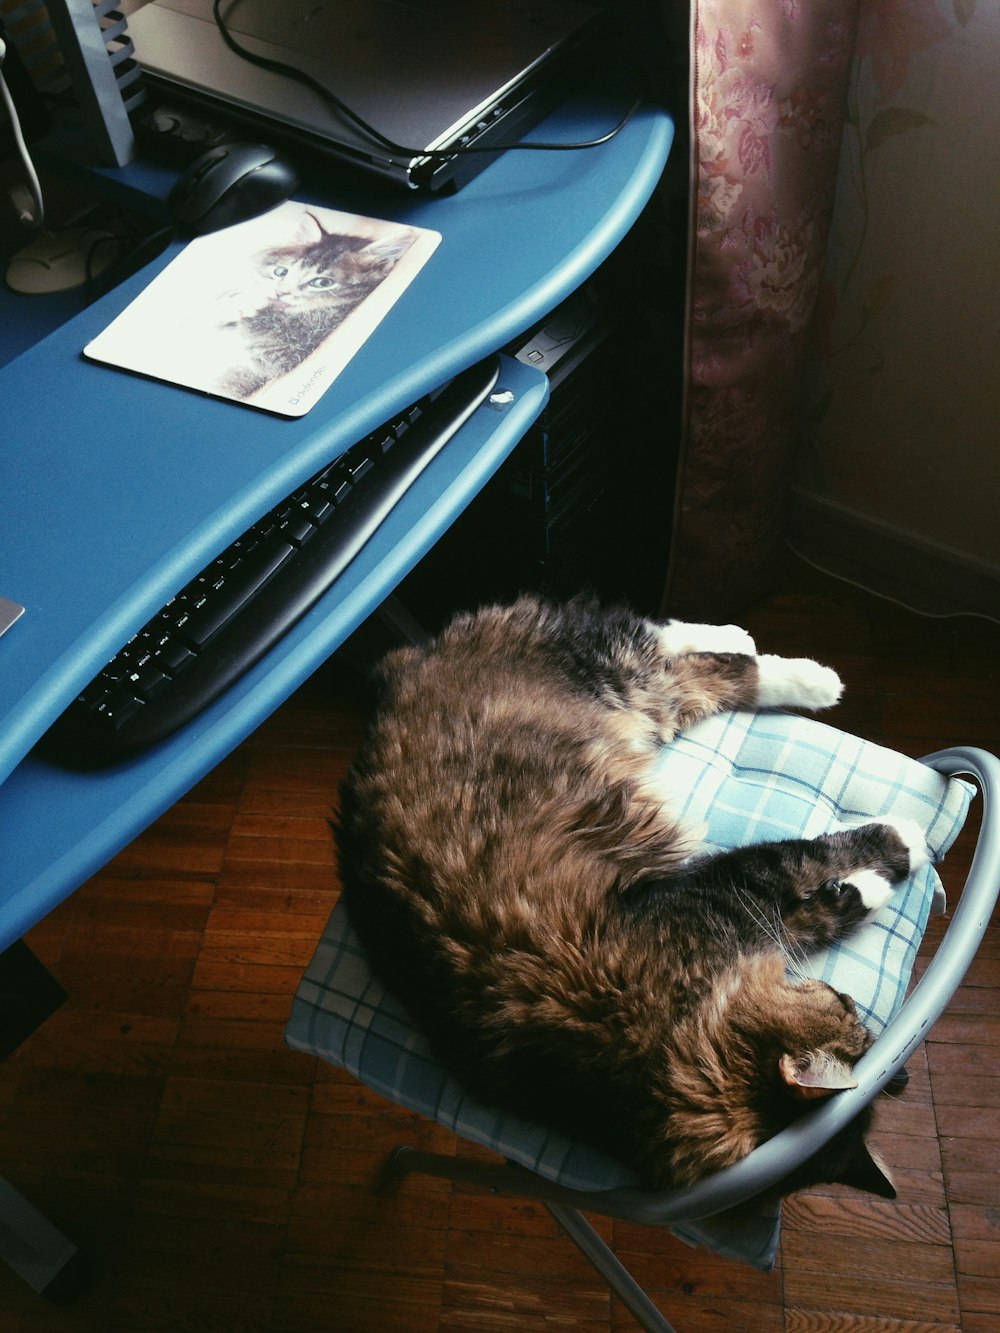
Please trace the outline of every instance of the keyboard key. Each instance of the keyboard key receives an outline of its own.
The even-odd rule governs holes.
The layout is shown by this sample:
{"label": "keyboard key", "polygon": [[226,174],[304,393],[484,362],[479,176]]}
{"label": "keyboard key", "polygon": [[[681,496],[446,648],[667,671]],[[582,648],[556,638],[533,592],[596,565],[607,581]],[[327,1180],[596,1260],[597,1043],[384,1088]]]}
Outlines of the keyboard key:
{"label": "keyboard key", "polygon": [[334,507],[324,496],[317,496],[309,499],[303,506],[303,512],[313,524],[318,526],[325,522],[334,512]]}
{"label": "keyboard key", "polygon": [[279,537],[259,545],[239,567],[239,577],[228,580],[219,594],[208,600],[204,606],[190,614],[185,623],[178,627],[185,640],[199,648],[252,598],[276,571],[292,557],[295,548]]}
{"label": "keyboard key", "polygon": [[138,713],[144,706],[144,701],[129,690],[115,691],[92,708],[94,718],[107,729],[118,729]]}
{"label": "keyboard key", "polygon": [[307,516],[300,514],[292,514],[279,525],[278,530],[282,538],[297,547],[303,546],[316,531],[316,527],[309,520]]}
{"label": "keyboard key", "polygon": [[183,668],[185,664],[192,660],[195,656],[188,647],[179,641],[162,643],[154,658],[166,672],[173,675]]}

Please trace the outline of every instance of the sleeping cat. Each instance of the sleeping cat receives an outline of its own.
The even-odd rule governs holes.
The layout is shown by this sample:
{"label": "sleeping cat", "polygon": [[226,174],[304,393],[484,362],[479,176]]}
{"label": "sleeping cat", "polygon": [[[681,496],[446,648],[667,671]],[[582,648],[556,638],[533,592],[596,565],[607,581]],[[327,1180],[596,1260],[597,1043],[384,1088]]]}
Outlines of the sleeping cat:
{"label": "sleeping cat", "polygon": [[326,232],[313,214],[306,212],[291,243],[267,248],[255,256],[255,280],[245,293],[224,293],[220,300],[237,303],[237,315],[224,326],[238,335],[243,357],[221,377],[218,389],[242,400],[303,363],[380,284],[413,242],[415,232],[403,228],[375,241],[361,236]]}
{"label": "sleeping cat", "polygon": [[[694,833],[678,824],[649,774],[659,746],[700,719],[724,709],[832,706],[842,690],[835,672],[810,660],[758,655],[749,634],[735,628],[655,623],[579,600],[559,607],[527,598],[457,618],[429,647],[396,650],[381,665],[379,704],[343,790],[338,839],[346,904],[374,966],[420,1022],[440,1059],[481,1099],[565,1131],[634,1166],[651,1187],[684,1185],[739,1159],[800,1115],[811,1100],[853,1085],[852,1066],[872,1042],[850,999],[818,981],[787,978],[788,957],[842,936],[890,897],[893,886],[929,859],[917,825],[889,818],[808,840],[777,842],[699,858]],[[895,1192],[864,1146],[865,1112],[785,1188],[834,1179],[893,1196]]]}

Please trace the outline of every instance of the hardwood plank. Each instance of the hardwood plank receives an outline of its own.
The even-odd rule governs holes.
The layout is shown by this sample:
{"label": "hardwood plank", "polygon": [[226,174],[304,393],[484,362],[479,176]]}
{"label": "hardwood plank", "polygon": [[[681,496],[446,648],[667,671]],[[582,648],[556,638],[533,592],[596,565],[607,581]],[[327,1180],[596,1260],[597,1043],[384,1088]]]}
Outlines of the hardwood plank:
{"label": "hardwood plank", "polygon": [[948,1211],[944,1208],[871,1198],[858,1194],[845,1194],[831,1197],[808,1192],[788,1198],[783,1205],[783,1232],[793,1231],[818,1237],[829,1235],[847,1236],[856,1242],[885,1238],[949,1246],[952,1238]]}
{"label": "hardwood plank", "polygon": [[571,1277],[585,1295],[585,1305],[596,1299],[607,1301],[607,1289],[578,1249],[563,1235],[524,1235],[506,1231],[467,1230],[449,1224],[447,1273],[454,1279],[488,1266],[491,1287],[503,1288],[523,1283],[525,1291],[543,1290],[546,1279],[556,1272],[562,1278]]}
{"label": "hardwood plank", "polygon": [[45,1070],[21,1079],[3,1115],[3,1140],[17,1150],[4,1158],[4,1173],[33,1200],[40,1182],[47,1191],[50,1181],[58,1182],[57,1207],[62,1209],[62,1190],[94,1191],[97,1198],[113,1194],[120,1202],[144,1175],[163,1082],[157,1077],[139,1077],[130,1072],[105,1074],[87,1071]]}
{"label": "hardwood plank", "polygon": [[1000,1137],[1000,1105],[987,1107],[971,1105],[953,1104],[946,1104],[938,1108],[937,1115],[940,1135],[945,1138],[960,1138],[997,1141]]}
{"label": "hardwood plank", "polygon": [[958,1294],[954,1283],[934,1285],[909,1276],[899,1276],[896,1270],[887,1269],[874,1280],[859,1277],[849,1269],[800,1271],[796,1263],[792,1263],[786,1272],[784,1299],[786,1308],[848,1314],[854,1316],[888,1318],[899,1321],[922,1321],[949,1326],[960,1324],[961,1314]]}
{"label": "hardwood plank", "polygon": [[[213,947],[203,944],[192,980],[198,989],[191,992],[187,1013],[202,1014],[213,1011],[236,1017],[241,1010],[230,1007],[241,1003],[232,996],[250,995],[244,1014],[265,1005],[269,995],[277,1003],[270,1017],[283,1027],[296,988],[301,978],[303,968],[293,961],[281,966],[248,964],[235,957],[230,947]],[[230,994],[229,1008],[224,996]]]}
{"label": "hardwood plank", "polygon": [[911,1238],[898,1239],[883,1235],[875,1247],[859,1244],[857,1236],[831,1231],[826,1234],[825,1243],[819,1248],[801,1234],[790,1228],[782,1238],[782,1265],[786,1284],[794,1277],[797,1281],[803,1273],[850,1272],[855,1279],[876,1281],[888,1271],[897,1277],[910,1274],[916,1282],[946,1286],[954,1280],[951,1247],[946,1243],[932,1243]]}
{"label": "hardwood plank", "polygon": [[936,1027],[925,1045],[933,1080],[935,1104],[939,1106],[968,1105],[991,1107],[1000,1105],[1000,1065],[995,1049],[966,1042],[945,1043],[936,1041]]}
{"label": "hardwood plank", "polygon": [[323,1190],[312,1189],[310,1206],[296,1207],[288,1229],[282,1273],[282,1314],[275,1322],[274,1328],[311,1327],[325,1316],[328,1327],[376,1328],[379,1316],[385,1328],[417,1328],[435,1328],[445,1256],[446,1195],[416,1194],[404,1200],[377,1194],[369,1180],[362,1186],[351,1186],[339,1179]]}
{"label": "hardwood plank", "polygon": [[210,1014],[194,1013],[189,1009],[178,1031],[172,1066],[173,1072],[185,1077],[234,1079],[255,1082],[305,1083],[311,1081],[311,1063],[284,1045],[281,1024],[248,1021],[245,1017],[218,1018]]}
{"label": "hardwood plank", "polygon": [[[452,1191],[449,1222],[452,1227],[470,1234],[478,1232],[494,1235],[514,1235],[524,1238],[559,1239],[561,1243],[570,1244],[559,1225],[541,1203],[526,1199],[484,1195],[483,1190],[470,1186],[459,1185]],[[607,1243],[612,1244],[613,1224],[610,1218],[588,1214],[587,1220]]]}
{"label": "hardwood plank", "polygon": [[[313,918],[294,915],[254,913],[236,919],[226,918],[222,925],[216,924],[211,933],[211,950],[205,958],[227,959],[231,963],[242,965],[255,965],[265,968],[275,966],[297,968],[300,976],[314,951],[319,936],[315,931]],[[259,922],[259,929],[250,928],[251,919]],[[226,928],[232,919],[233,929]]]}
{"label": "hardwood plank", "polygon": [[933,1039],[935,1044],[950,1043],[985,1046],[995,1048],[1000,1046],[1000,1016],[994,1012],[965,1013],[949,1008],[941,1017],[935,1025]]}
{"label": "hardwood plank", "polygon": [[385,1108],[366,1108],[366,1113],[327,1115],[316,1112],[310,1115],[301,1160],[302,1181],[308,1182],[317,1177],[336,1178],[341,1165],[351,1157],[362,1155],[375,1161],[379,1172],[389,1152],[402,1143],[430,1151],[448,1151],[453,1141],[447,1130],[401,1108],[386,1104]]}
{"label": "hardwood plank", "polygon": [[352,1276],[320,1266],[313,1270],[305,1270],[300,1266],[284,1277],[276,1295],[275,1313],[268,1327],[274,1333],[356,1333],[436,1333],[441,1324],[440,1305],[440,1282],[429,1276],[398,1278],[381,1275],[376,1288],[359,1285]]}
{"label": "hardwood plank", "polygon": [[975,1240],[1000,1245],[1000,1208],[999,1204],[985,1205],[973,1205],[953,1203],[949,1209],[954,1235],[964,1239]]}
{"label": "hardwood plank", "polygon": [[[783,1333],[964,1333],[957,1324],[905,1319],[901,1320],[882,1316],[864,1316],[846,1312],[836,1312],[792,1309],[786,1312],[784,1329]],[[970,1333],[969,1326],[965,1325],[965,1333]]]}
{"label": "hardwood plank", "polygon": [[[682,1333],[784,1333],[783,1306],[779,1303],[766,1303],[718,1297],[707,1299],[702,1294],[692,1295],[682,1292],[669,1296],[655,1295],[654,1302],[669,1321]],[[633,1333],[638,1325],[619,1300],[614,1300],[611,1327],[612,1333]]]}
{"label": "hardwood plank", "polygon": [[[524,1245],[496,1256],[491,1245],[487,1264],[485,1255],[477,1252],[471,1264],[449,1258],[442,1290],[441,1327],[456,1328],[510,1330],[561,1327],[586,1329],[595,1325],[607,1329],[611,1300],[608,1288],[588,1264],[586,1272],[577,1273],[572,1257],[568,1276],[561,1257],[557,1268],[544,1272],[518,1267],[519,1258],[530,1255],[532,1245]],[[462,1233],[449,1233],[449,1247],[462,1246]],[[566,1241],[571,1256],[577,1251]],[[495,1256],[500,1259],[499,1267],[494,1262]]]}
{"label": "hardwood plank", "polygon": [[766,1273],[713,1254],[702,1248],[692,1248],[661,1229],[643,1227],[616,1221],[614,1250],[620,1260],[649,1294],[667,1301],[680,1294],[710,1302],[720,1299],[746,1301],[754,1305],[769,1305],[781,1302],[782,1274],[779,1270]]}
{"label": "hardwood plank", "polygon": [[246,1179],[239,1170],[222,1173],[220,1179],[208,1179],[201,1173],[180,1172],[155,1174],[150,1165],[136,1191],[134,1202],[136,1212],[185,1218],[212,1219],[216,1225],[229,1226],[233,1223],[251,1222],[285,1226],[291,1213],[294,1191],[287,1184],[273,1183],[266,1179],[256,1182]]}
{"label": "hardwood plank", "polygon": [[125,1012],[86,1010],[67,1004],[30,1037],[30,1062],[33,1067],[73,1070],[91,1074],[98,1073],[142,1076],[165,1072],[171,1060],[180,1026],[178,1019]]}
{"label": "hardwood plank", "polygon": [[932,1101],[921,1102],[911,1095],[909,1084],[904,1095],[897,1097],[880,1097],[876,1105],[875,1128],[878,1133],[898,1137],[904,1136],[928,1139],[933,1139],[936,1134],[935,1110]]}
{"label": "hardwood plank", "polygon": [[995,1333],[997,1325],[997,1316],[995,1308],[988,1313],[979,1314],[972,1311],[963,1312],[963,1324],[961,1333]]}
{"label": "hardwood plank", "polygon": [[[284,1225],[232,1220],[221,1226],[217,1220],[139,1212],[133,1217],[128,1254],[131,1270],[122,1274],[115,1303],[113,1330],[151,1330],[178,1333],[182,1330],[237,1330],[241,1333],[261,1333],[268,1328],[277,1285],[285,1233]],[[253,1273],[253,1282],[248,1285],[247,1272]]]}
{"label": "hardwood plank", "polygon": [[267,859],[246,857],[226,861],[219,874],[219,887],[220,901],[227,896],[247,889],[260,890],[270,887],[276,894],[307,892],[312,893],[332,892],[336,886],[331,865],[323,862],[305,862],[289,861],[278,864]]}

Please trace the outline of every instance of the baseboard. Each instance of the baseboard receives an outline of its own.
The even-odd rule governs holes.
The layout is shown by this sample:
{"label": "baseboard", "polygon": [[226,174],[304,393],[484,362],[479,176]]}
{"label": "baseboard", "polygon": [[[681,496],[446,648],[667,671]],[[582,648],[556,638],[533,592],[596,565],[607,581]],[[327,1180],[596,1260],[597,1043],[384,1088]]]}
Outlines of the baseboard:
{"label": "baseboard", "polygon": [[948,547],[935,545],[844,506],[796,491],[791,497],[787,532],[789,543],[798,554],[825,571],[901,603],[922,614],[934,616],[973,614],[1000,621],[1000,569]]}

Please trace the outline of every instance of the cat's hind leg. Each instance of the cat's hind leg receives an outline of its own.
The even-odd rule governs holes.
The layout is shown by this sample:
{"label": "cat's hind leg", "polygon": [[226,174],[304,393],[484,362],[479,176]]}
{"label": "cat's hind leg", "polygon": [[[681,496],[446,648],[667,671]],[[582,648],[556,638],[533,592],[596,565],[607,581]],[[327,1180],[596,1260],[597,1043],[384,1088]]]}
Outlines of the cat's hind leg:
{"label": "cat's hind leg", "polygon": [[652,681],[643,707],[658,724],[662,741],[667,741],[702,720],[723,711],[799,707],[815,710],[835,705],[843,692],[838,673],[810,659],[787,659],[769,655],[759,656],[740,652],[700,651],[665,658],[662,675]]}
{"label": "cat's hind leg", "polygon": [[696,653],[720,653],[756,656],[757,651],[755,641],[747,631],[738,626],[730,624],[724,625],[700,624],[673,620],[651,625],[665,655],[672,657]]}
{"label": "cat's hind leg", "polygon": [[772,655],[757,656],[758,681],[756,707],[763,708],[801,707],[816,710],[832,706],[840,700],[843,690],[840,678],[834,670],[807,658],[790,659]]}
{"label": "cat's hind leg", "polygon": [[[756,667],[756,682],[745,686],[742,695],[733,692],[734,673],[731,666],[724,672],[725,688],[713,708],[710,690],[706,690],[701,716],[725,707],[779,708],[800,707],[815,710],[830,707],[839,702],[843,689],[839,676],[830,668],[807,658],[786,658],[769,654],[759,655],[754,639],[747,631],[736,625],[714,625],[670,621],[660,624],[648,622],[662,655],[673,661],[675,672],[685,658],[701,659],[706,685],[713,674],[712,659],[752,659]],[[690,713],[683,718],[682,726],[690,725],[696,717]]]}

